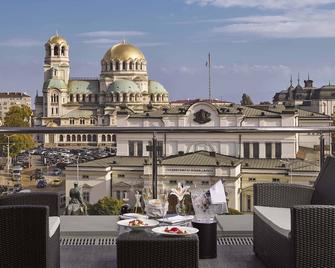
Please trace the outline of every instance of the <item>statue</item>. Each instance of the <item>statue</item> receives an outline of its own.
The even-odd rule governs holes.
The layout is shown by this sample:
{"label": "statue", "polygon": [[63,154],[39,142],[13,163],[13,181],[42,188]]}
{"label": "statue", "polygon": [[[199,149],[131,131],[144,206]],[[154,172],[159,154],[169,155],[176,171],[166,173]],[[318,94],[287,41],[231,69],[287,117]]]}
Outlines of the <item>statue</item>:
{"label": "statue", "polygon": [[78,183],[74,183],[74,188],[71,188],[69,194],[71,199],[70,200],[65,212],[66,215],[87,215],[87,207],[83,200],[82,199],[80,189],[78,185]]}

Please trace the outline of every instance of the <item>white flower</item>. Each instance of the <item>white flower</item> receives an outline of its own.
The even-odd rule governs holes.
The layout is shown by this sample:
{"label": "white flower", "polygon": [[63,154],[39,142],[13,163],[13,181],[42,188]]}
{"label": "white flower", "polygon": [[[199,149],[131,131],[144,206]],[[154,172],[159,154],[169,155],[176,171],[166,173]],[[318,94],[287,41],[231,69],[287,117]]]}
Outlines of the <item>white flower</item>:
{"label": "white flower", "polygon": [[176,189],[171,189],[171,191],[170,195],[175,195],[178,199],[179,202],[182,201],[185,195],[189,195],[191,193],[187,190],[191,187],[189,186],[185,186],[183,187],[179,182],[178,185]]}

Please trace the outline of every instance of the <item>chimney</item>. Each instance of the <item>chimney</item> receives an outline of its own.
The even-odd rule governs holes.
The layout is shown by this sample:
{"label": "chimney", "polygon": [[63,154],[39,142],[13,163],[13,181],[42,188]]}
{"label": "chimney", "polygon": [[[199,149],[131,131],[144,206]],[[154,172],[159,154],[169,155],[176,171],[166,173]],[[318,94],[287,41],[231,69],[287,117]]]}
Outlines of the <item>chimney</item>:
{"label": "chimney", "polygon": [[184,151],[178,151],[178,155],[180,156],[184,155]]}
{"label": "chimney", "polygon": [[211,151],[210,154],[211,157],[216,157],[216,152],[215,151]]}

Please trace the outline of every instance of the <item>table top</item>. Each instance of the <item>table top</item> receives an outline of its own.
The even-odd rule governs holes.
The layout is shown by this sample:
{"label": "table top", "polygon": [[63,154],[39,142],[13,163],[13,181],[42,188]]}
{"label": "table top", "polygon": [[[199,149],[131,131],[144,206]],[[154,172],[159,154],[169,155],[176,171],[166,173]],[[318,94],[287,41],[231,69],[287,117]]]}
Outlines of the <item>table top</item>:
{"label": "table top", "polygon": [[118,241],[128,241],[133,240],[140,241],[138,240],[149,241],[155,241],[164,240],[169,241],[173,240],[177,241],[184,240],[198,240],[198,236],[196,234],[183,236],[171,236],[161,235],[154,233],[150,230],[131,230],[131,231],[120,234],[117,238]]}

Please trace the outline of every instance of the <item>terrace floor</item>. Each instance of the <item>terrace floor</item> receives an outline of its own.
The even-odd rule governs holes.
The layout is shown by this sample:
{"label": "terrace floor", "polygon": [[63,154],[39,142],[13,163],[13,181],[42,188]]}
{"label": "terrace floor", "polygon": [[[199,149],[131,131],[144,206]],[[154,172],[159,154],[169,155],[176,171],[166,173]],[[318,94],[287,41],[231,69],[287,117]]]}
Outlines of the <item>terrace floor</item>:
{"label": "terrace floor", "polygon": [[[84,268],[97,267],[101,268],[108,267],[116,267],[116,247],[115,243],[117,235],[119,231],[116,223],[119,218],[115,216],[61,216],[61,268],[77,267]],[[217,217],[218,223],[217,258],[200,260],[199,265],[200,268],[214,268],[218,267],[239,268],[265,268],[261,261],[257,259],[253,252],[252,241],[252,215],[233,216],[225,215]]]}

